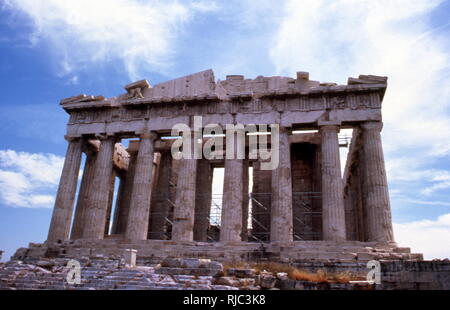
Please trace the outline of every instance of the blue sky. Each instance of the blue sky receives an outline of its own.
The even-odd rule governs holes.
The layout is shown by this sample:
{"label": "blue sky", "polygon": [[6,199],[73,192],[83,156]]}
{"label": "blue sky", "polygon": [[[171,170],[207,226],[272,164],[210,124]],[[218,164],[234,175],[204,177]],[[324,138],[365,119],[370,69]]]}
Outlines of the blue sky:
{"label": "blue sky", "polygon": [[296,71],[309,71],[311,79],[344,83],[348,77],[363,74],[387,75],[390,82],[383,106],[384,124],[383,135],[396,238],[400,245],[407,246],[429,258],[450,256],[450,77],[449,73],[450,1],[434,0],[401,0],[271,1],[154,1],[124,0],[69,1],[47,0],[0,0],[0,114],[0,248],[7,251],[4,258],[9,257],[17,247],[45,240],[55,193],[66,147],[64,136],[67,116],[58,104],[60,99],[82,93],[109,96],[119,95],[127,83],[144,78],[152,84],[209,68],[214,69],[217,80],[228,74],[243,74],[251,78],[261,75],[282,75],[295,77]]}

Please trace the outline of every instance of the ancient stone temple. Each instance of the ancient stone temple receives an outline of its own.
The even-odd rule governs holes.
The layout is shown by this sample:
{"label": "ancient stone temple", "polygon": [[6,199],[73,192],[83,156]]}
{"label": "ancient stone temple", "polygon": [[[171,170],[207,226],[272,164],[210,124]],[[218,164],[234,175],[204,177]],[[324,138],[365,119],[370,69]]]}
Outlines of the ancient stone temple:
{"label": "ancient stone temple", "polygon": [[[151,86],[145,79],[125,86],[126,93],[116,97],[79,95],[62,100],[61,107],[70,115],[66,138],[68,146],[47,241],[18,252],[16,257],[46,255],[73,257],[98,253],[106,255],[120,253],[125,249],[137,249],[138,260],[169,257],[202,257],[223,260],[327,261],[362,262],[376,258],[421,259],[421,254],[411,254],[408,248],[399,248],[394,241],[388,188],[381,139],[382,122],[381,107],[387,84],[387,77],[364,75],[348,79],[347,85],[311,81],[307,72],[298,72],[296,78],[274,76],[247,79],[237,74],[215,82],[212,69]],[[180,138],[173,135],[172,130],[177,123],[191,129],[198,137],[192,139],[192,146],[205,145],[212,138],[203,131],[211,124],[222,126],[243,124],[244,156],[206,158],[202,156],[191,158],[175,159],[170,149]],[[277,160],[276,169],[264,169],[269,159],[251,153],[264,139]],[[217,168],[224,168],[223,193],[219,204],[212,193],[213,173]],[[226,140],[222,152],[236,153],[240,146]],[[341,166],[340,148],[350,145],[345,167]],[[352,129],[351,141],[344,140],[339,132],[345,129]],[[256,141],[246,130],[251,127],[259,129]],[[276,147],[271,138],[278,136]],[[194,124],[200,115],[200,124]]]}

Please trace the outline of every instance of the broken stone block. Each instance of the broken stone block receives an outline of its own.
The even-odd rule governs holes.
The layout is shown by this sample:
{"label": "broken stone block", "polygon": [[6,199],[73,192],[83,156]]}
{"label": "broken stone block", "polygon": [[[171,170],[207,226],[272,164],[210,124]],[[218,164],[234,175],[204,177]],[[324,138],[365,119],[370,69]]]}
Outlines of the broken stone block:
{"label": "broken stone block", "polygon": [[135,268],[136,266],[136,262],[137,250],[131,249],[126,249],[124,255],[124,256],[126,267],[131,268]]}
{"label": "broken stone block", "polygon": [[261,288],[265,289],[269,289],[274,288],[277,281],[277,279],[275,276],[267,274],[263,274],[260,278],[260,284]]}

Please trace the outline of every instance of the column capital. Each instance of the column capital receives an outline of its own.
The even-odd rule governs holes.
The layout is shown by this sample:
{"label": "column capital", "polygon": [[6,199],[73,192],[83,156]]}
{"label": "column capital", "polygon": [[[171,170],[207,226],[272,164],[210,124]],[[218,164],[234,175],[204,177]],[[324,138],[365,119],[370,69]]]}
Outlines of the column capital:
{"label": "column capital", "polygon": [[341,124],[341,122],[339,121],[321,121],[319,120],[317,124],[319,128],[319,130],[323,131],[324,130],[334,131],[339,132]]}
{"label": "column capital", "polygon": [[76,142],[80,140],[82,138],[79,136],[75,136],[65,135],[64,138],[67,142]]}
{"label": "column capital", "polygon": [[286,127],[279,125],[279,133],[282,133],[291,134],[291,127]]}
{"label": "column capital", "polygon": [[116,139],[116,137],[114,133],[96,133],[95,136],[95,138],[101,141],[106,140],[112,138]]}
{"label": "column capital", "polygon": [[100,149],[101,141],[97,139],[90,139],[86,138],[82,140],[84,141],[82,149],[87,155],[93,155],[99,151]]}
{"label": "column capital", "polygon": [[364,130],[374,130],[381,131],[383,127],[383,123],[382,122],[372,121],[368,121],[370,122],[365,122],[360,125],[360,127]]}
{"label": "column capital", "polygon": [[158,134],[156,132],[152,131],[143,131],[141,132],[136,132],[137,136],[138,134],[141,139],[147,139],[156,140],[158,138]]}

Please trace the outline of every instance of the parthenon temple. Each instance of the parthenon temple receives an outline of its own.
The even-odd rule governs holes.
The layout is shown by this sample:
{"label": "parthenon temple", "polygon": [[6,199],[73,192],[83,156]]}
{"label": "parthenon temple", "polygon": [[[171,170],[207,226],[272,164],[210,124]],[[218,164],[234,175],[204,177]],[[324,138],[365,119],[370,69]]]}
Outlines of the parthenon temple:
{"label": "parthenon temple", "polygon": [[[394,240],[387,179],[382,146],[382,102],[387,86],[387,77],[368,75],[349,78],[346,86],[310,80],[308,72],[297,72],[296,78],[275,76],[247,79],[240,75],[231,75],[217,82],[211,69],[151,86],[145,79],[125,86],[126,93],[115,97],[80,95],[62,100],[60,105],[70,115],[66,137],[68,146],[47,240],[44,244],[30,249],[28,254],[50,249],[58,255],[81,255],[88,252],[111,254],[127,248],[138,249],[138,257],[157,257],[180,256],[222,259],[250,259],[268,254],[272,260],[290,261],[311,259],[315,260],[364,261],[379,257],[410,258],[421,254],[411,254],[408,248],[399,248]],[[181,124],[197,133],[194,123],[197,116],[201,116],[200,130],[204,130],[209,123],[223,127],[239,124],[244,126],[244,158],[223,156],[175,159],[171,151],[173,144],[181,138],[172,134],[174,125]],[[249,156],[253,149],[249,125],[258,128],[256,145],[265,137],[269,150],[279,159],[275,169],[264,169],[268,159],[261,156]],[[217,171],[223,171],[221,193],[212,193]],[[205,145],[211,137],[202,132],[199,139],[192,138],[193,145]],[[225,141],[223,151],[235,152],[239,148]],[[277,127],[278,145],[274,147],[272,140],[274,123]],[[341,160],[341,153],[347,153],[346,161]]]}

